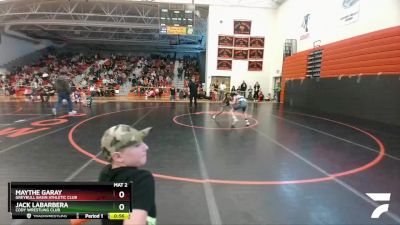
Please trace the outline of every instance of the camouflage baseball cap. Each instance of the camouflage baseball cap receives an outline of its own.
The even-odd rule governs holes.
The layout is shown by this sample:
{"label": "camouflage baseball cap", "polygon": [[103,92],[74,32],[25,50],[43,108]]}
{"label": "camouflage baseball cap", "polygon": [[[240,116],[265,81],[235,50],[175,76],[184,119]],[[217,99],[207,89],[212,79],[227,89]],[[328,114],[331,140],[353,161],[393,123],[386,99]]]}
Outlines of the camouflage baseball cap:
{"label": "camouflage baseball cap", "polygon": [[124,148],[141,143],[151,130],[153,128],[149,127],[139,131],[128,125],[121,124],[112,127],[106,130],[103,135],[101,139],[101,146],[102,152],[105,157],[108,161],[111,161],[111,154],[119,151]]}

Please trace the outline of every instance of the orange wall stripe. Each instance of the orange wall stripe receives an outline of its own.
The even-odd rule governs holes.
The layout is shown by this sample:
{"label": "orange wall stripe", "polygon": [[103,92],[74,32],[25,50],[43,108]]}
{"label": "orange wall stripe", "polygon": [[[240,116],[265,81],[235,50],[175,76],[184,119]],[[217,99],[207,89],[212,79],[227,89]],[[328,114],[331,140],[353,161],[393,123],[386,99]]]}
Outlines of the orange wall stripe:
{"label": "orange wall stripe", "polygon": [[376,66],[378,66],[395,65],[400,64],[400,57],[396,57],[398,58],[377,59],[373,60],[361,61],[352,61],[345,63],[334,63],[326,65],[323,66],[322,69],[325,70],[348,69],[357,68]]}
{"label": "orange wall stripe", "polygon": [[372,32],[365,34],[353,37],[336,42],[325,45],[324,46],[324,47],[333,49],[334,48],[339,48],[343,46],[347,46],[361,42],[367,42],[373,40],[391,36],[399,35],[400,33],[400,26],[396,26],[396,27],[389,28]]}
{"label": "orange wall stripe", "polygon": [[375,66],[358,68],[342,69],[332,70],[328,70],[321,72],[321,76],[328,75],[334,75],[339,76],[345,74],[356,74],[363,73],[361,74],[368,73],[375,73],[375,74],[379,73],[383,73],[400,74],[400,65],[384,65],[380,66]]}
{"label": "orange wall stripe", "polygon": [[324,59],[322,63],[322,65],[327,65],[345,63],[346,63],[350,61],[356,62],[354,61],[364,61],[374,59],[383,59],[396,58],[400,57],[400,50],[395,50],[393,51],[389,51],[372,53],[364,55],[357,55],[345,58],[341,57],[337,59],[327,60]]}

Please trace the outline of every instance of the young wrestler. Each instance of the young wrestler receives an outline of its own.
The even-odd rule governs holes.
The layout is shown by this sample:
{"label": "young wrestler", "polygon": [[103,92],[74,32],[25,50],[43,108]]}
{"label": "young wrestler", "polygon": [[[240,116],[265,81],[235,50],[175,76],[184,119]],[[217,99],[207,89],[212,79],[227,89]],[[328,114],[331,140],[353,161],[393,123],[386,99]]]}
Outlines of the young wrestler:
{"label": "young wrestler", "polygon": [[216,119],[216,116],[218,116],[224,112],[226,108],[227,109],[231,109],[230,102],[232,99],[229,92],[225,93],[225,96],[223,100],[222,99],[222,104],[220,108],[220,111],[216,114],[215,114],[211,117],[214,119]]}
{"label": "young wrestler", "polygon": [[241,95],[234,92],[233,93],[232,91],[231,96],[233,99],[230,103],[232,106],[231,114],[232,114],[233,121],[232,126],[234,126],[238,121],[237,117],[235,116],[234,111],[241,110],[244,116],[246,126],[248,126],[250,125],[249,121],[247,117],[246,111],[247,107],[247,101],[244,96]]}

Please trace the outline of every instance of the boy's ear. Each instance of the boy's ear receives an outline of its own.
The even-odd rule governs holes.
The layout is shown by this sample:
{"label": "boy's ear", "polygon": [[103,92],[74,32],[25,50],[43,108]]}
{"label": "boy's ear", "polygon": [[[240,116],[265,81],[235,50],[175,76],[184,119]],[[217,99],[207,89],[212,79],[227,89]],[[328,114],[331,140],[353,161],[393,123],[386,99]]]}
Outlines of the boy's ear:
{"label": "boy's ear", "polygon": [[113,152],[111,155],[113,163],[114,162],[121,162],[123,158],[122,157],[121,152]]}

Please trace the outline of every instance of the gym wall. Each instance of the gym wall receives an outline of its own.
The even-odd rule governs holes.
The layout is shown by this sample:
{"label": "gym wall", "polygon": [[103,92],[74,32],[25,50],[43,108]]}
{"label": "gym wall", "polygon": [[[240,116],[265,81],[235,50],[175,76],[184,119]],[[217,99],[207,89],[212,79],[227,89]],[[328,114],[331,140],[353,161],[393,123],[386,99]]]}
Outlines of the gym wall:
{"label": "gym wall", "polygon": [[[285,106],[320,112],[325,112],[367,119],[392,124],[400,125],[400,26],[389,28],[365,34],[298,53],[285,59],[283,69],[283,87],[281,95]],[[320,77],[307,78],[307,66],[310,53],[322,49],[322,57]]]}

